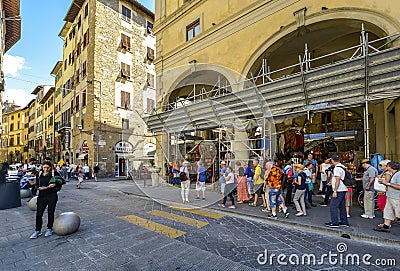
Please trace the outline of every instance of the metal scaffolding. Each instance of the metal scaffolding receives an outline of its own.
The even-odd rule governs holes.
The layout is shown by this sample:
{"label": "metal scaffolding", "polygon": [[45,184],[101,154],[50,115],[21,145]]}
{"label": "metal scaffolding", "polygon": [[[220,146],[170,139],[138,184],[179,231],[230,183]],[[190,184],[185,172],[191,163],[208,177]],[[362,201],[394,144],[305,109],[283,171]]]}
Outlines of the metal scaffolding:
{"label": "metal scaffolding", "polygon": [[[270,123],[300,116],[310,116],[310,114],[357,107],[364,107],[364,129],[365,157],[369,157],[369,143],[368,104],[386,99],[394,99],[400,97],[400,47],[388,47],[400,39],[400,32],[368,42],[368,35],[362,25],[360,44],[322,56],[311,58],[307,43],[303,56],[299,56],[298,63],[273,71],[269,67],[266,59],[262,60],[261,69],[257,75],[233,85],[221,85],[220,77],[217,83],[208,90],[203,87],[199,89],[194,85],[191,93],[186,97],[170,103],[150,116],[146,120],[149,130],[155,133],[164,133],[169,135],[179,133],[215,129],[225,129],[233,127],[233,119],[247,120],[254,119],[262,131],[262,136],[264,140],[269,137],[269,142],[273,142],[273,131],[271,131]],[[312,66],[318,61],[329,59],[345,52],[352,57],[321,66]],[[273,149],[270,145],[267,154],[265,143],[262,158],[273,158]],[[300,71],[280,78],[278,75],[297,67]],[[250,153],[259,153],[248,145],[245,149]],[[238,91],[233,91],[238,85],[242,87]]]}

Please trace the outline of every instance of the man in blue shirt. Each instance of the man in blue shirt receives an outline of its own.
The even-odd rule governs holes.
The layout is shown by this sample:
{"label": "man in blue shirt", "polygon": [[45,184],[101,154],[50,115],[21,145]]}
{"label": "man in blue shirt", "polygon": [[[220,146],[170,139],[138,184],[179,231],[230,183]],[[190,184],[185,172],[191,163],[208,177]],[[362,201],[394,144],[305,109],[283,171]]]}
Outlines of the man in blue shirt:
{"label": "man in blue shirt", "polygon": [[202,191],[202,196],[203,194],[202,200],[205,200],[205,191],[206,187],[205,185],[206,175],[205,177],[206,170],[202,162],[199,162],[199,166],[197,170],[197,176],[196,189],[197,195],[196,199],[199,200],[200,200],[200,191]]}

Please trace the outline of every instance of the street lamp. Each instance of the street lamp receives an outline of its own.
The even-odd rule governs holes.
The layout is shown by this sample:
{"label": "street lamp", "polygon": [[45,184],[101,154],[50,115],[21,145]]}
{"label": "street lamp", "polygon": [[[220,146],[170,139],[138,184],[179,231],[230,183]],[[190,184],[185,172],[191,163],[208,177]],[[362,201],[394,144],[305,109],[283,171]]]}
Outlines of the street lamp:
{"label": "street lamp", "polygon": [[90,84],[94,85],[94,82],[98,82],[99,84],[99,96],[94,96],[97,101],[98,99],[99,103],[99,123],[100,121],[99,128],[99,135],[97,143],[97,150],[96,155],[97,165],[99,162],[99,142],[101,138],[102,126],[102,104],[101,100],[102,94],[102,86],[101,81],[94,79],[93,80],[89,80],[85,81],[89,84]]}

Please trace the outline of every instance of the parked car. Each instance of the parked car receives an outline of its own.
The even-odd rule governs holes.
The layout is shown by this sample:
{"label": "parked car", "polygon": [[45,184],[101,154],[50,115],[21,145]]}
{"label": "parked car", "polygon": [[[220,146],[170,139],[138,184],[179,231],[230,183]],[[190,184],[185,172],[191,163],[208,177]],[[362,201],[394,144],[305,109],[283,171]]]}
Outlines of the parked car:
{"label": "parked car", "polygon": [[19,168],[21,164],[14,164],[10,165],[8,170],[7,172],[7,176],[6,178],[8,182],[18,181],[22,176],[23,175],[19,174],[18,168]]}

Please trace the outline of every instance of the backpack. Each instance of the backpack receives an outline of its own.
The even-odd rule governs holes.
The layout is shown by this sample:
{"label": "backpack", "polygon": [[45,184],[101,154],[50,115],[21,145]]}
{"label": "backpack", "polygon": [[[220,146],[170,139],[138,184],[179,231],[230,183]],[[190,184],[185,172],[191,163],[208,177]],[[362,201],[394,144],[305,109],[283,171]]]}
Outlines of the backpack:
{"label": "backpack", "polygon": [[338,167],[343,169],[345,171],[345,175],[343,180],[342,181],[344,185],[348,187],[352,187],[355,183],[356,181],[351,172],[346,169],[345,167],[339,166]]}
{"label": "backpack", "polygon": [[179,177],[180,181],[187,181],[188,180],[187,175],[184,171],[180,171],[179,173]]}

